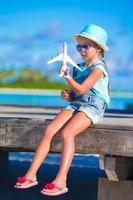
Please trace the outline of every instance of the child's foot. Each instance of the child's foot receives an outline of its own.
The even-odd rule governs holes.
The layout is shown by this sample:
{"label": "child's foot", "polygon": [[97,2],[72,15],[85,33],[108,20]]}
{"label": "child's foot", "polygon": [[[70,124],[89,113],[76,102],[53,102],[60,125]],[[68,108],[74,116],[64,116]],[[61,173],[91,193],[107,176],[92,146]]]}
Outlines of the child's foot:
{"label": "child's foot", "polygon": [[36,178],[21,177],[18,177],[17,180],[17,182],[15,186],[14,187],[18,189],[26,189],[37,185],[38,184],[38,180],[37,182]]}
{"label": "child's foot", "polygon": [[46,183],[44,186],[44,187],[41,192],[42,194],[50,196],[55,196],[63,194],[67,192],[68,192],[68,188],[66,186],[66,182],[62,181],[58,181],[54,180],[54,181],[50,183]]}

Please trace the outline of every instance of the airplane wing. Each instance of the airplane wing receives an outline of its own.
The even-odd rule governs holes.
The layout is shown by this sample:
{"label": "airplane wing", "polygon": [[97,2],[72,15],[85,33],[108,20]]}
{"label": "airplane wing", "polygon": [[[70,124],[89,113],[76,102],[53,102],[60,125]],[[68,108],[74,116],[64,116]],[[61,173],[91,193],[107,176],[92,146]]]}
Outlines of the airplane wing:
{"label": "airplane wing", "polygon": [[67,55],[66,58],[66,62],[70,63],[72,65],[78,69],[78,70],[82,71],[80,67]]}
{"label": "airplane wing", "polygon": [[63,57],[63,54],[61,52],[61,54],[48,61],[47,64],[48,64],[58,61],[62,61]]}

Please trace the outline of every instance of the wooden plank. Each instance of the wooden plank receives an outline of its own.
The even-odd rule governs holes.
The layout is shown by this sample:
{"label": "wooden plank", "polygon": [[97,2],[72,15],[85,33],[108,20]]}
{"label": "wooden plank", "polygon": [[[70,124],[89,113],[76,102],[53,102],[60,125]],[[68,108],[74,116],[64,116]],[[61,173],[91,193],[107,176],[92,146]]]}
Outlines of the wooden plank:
{"label": "wooden plank", "polygon": [[[88,129],[83,133],[76,138],[76,153],[87,154],[92,153],[97,154],[114,155],[129,156],[133,157],[133,127],[123,126],[123,128],[116,125],[108,126],[108,124],[98,124]],[[25,151],[34,150],[38,144],[41,137],[49,121],[40,119],[8,119],[2,118],[0,121],[0,147],[15,150]],[[59,133],[54,139],[52,143],[51,150],[53,152],[61,152],[61,145]]]}
{"label": "wooden plank", "polygon": [[[61,110],[59,109],[31,107],[5,106],[0,106],[0,148],[7,149],[18,150],[23,151],[21,150],[31,151],[35,150],[36,146],[37,146],[42,135],[47,125],[55,116]],[[76,138],[76,152],[84,154],[92,153],[110,155],[133,156],[133,114],[129,113],[117,113],[111,112],[113,113],[105,113],[104,119],[102,121],[88,129],[86,131]],[[56,152],[61,152],[61,144],[59,135],[55,136],[51,147],[51,151]]]}
{"label": "wooden plank", "polygon": [[133,185],[133,181],[128,180],[116,182],[114,181],[110,181],[106,178],[99,178],[98,189],[98,200],[132,200],[133,198],[133,189],[132,191]]}
{"label": "wooden plank", "polygon": [[[60,112],[61,108],[53,108],[37,107],[13,106],[0,106],[0,118],[17,118],[36,119],[46,119],[44,120],[51,119],[49,120],[53,119],[56,114]],[[133,118],[133,114],[131,113],[123,113],[119,111],[120,112],[115,113],[113,112],[109,113],[105,113],[104,119],[96,125],[96,128],[101,128],[114,129],[115,126],[115,130],[117,129],[132,130]],[[95,128],[95,126],[92,127]]]}
{"label": "wooden plank", "polygon": [[131,180],[133,177],[133,157],[116,156],[113,156],[104,155],[100,156],[100,161],[99,159],[100,165],[100,167],[103,171],[104,169],[108,178],[108,180],[113,181],[126,180],[130,178]]}

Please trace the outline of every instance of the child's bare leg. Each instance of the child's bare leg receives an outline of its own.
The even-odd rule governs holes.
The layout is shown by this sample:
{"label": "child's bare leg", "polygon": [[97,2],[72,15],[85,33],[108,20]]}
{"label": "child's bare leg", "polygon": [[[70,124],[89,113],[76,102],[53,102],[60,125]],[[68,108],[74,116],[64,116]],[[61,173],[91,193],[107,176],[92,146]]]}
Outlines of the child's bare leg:
{"label": "child's bare leg", "polygon": [[[55,118],[47,127],[43,135],[37,148],[31,165],[25,176],[25,177],[29,179],[34,180],[36,179],[36,174],[40,166],[44,160],[48,153],[50,148],[50,145],[52,138],[60,129],[72,116],[72,112],[68,110],[64,110],[60,112]],[[23,183],[26,184],[26,183],[27,182]]]}
{"label": "child's bare leg", "polygon": [[[58,173],[56,177],[52,182],[53,182],[58,186],[62,187],[66,187],[66,181],[68,172],[75,152],[75,137],[92,124],[91,118],[90,120],[84,113],[80,112],[79,112],[73,116],[69,122],[65,127],[62,133],[63,141],[62,158],[60,168]],[[55,188],[54,190],[48,190],[48,192],[54,192],[58,189]]]}

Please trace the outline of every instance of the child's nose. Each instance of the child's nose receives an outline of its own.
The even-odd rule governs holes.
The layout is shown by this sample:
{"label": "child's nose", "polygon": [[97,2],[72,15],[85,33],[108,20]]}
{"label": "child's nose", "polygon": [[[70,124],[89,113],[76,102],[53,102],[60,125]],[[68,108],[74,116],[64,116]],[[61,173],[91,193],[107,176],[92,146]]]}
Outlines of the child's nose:
{"label": "child's nose", "polygon": [[85,51],[85,48],[81,47],[80,51],[81,53]]}

